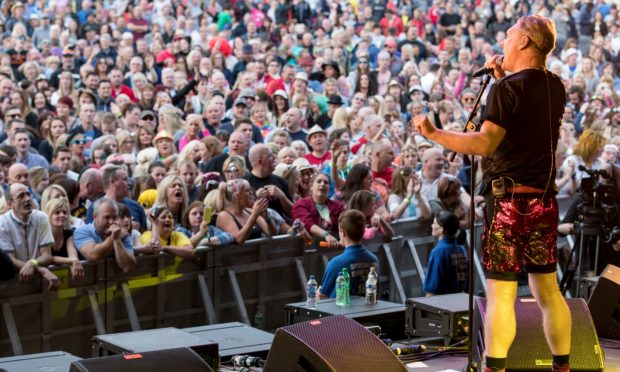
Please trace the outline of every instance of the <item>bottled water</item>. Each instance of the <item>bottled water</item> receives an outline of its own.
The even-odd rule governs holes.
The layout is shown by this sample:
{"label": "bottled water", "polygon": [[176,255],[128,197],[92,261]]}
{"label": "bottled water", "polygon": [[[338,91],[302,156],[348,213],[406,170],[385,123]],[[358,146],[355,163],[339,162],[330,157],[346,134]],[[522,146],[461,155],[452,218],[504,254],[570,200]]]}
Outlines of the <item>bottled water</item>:
{"label": "bottled water", "polygon": [[378,278],[375,267],[371,267],[365,286],[366,288],[366,293],[365,300],[366,304],[373,305],[377,303],[377,284]]}
{"label": "bottled water", "polygon": [[307,307],[312,309],[316,308],[317,300],[317,291],[318,285],[314,275],[310,275],[309,280],[307,284]]}
{"label": "bottled water", "polygon": [[350,276],[348,271],[345,267],[344,269],[343,267],[342,272],[345,279],[346,286],[345,295],[345,302],[348,306],[350,303]]}
{"label": "bottled water", "polygon": [[346,304],[345,294],[346,290],[346,281],[344,277],[342,272],[340,272],[336,280],[336,305],[339,306],[345,306]]}

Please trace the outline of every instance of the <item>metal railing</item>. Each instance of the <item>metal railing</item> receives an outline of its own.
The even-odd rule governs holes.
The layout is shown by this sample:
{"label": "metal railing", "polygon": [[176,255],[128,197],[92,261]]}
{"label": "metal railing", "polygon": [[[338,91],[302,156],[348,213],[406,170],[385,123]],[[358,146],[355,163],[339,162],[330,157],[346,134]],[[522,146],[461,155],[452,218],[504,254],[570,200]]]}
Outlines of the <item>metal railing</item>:
{"label": "metal railing", "polygon": [[[0,334],[0,356],[61,350],[86,357],[90,355],[90,339],[93,335],[165,327],[186,327],[224,322],[239,321],[262,329],[273,330],[287,323],[283,305],[304,300],[307,274],[313,274],[320,280],[329,259],[342,251],[338,250],[304,246],[304,241],[294,236],[277,236],[224,247],[199,247],[191,260],[164,254],[139,256],[134,271],[124,274],[112,260],[100,263],[85,263],[85,277],[78,280],[71,279],[68,267],[51,267],[52,271],[61,278],[61,288],[51,291],[38,278],[27,284],[16,280],[0,283],[0,302],[2,306]],[[430,235],[430,220],[405,219],[393,222],[395,238],[384,241],[381,236],[364,244],[379,258],[381,295],[391,301],[404,303],[406,298],[423,295],[422,286],[429,254],[436,242]]]}

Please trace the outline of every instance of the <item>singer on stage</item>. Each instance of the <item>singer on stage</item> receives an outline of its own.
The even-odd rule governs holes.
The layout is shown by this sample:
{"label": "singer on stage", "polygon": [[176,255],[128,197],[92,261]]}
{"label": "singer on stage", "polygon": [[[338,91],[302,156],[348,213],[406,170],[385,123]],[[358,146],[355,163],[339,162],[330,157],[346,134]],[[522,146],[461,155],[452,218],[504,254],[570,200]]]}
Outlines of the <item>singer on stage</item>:
{"label": "singer on stage", "polygon": [[557,252],[556,241],[558,214],[556,196],[554,159],[566,94],[561,80],[546,69],[547,56],[555,47],[556,32],[553,20],[538,16],[523,16],[507,32],[507,36],[503,43],[504,57],[501,63],[496,55],[486,62],[486,67],[491,68],[497,81],[492,85],[487,100],[487,109],[479,132],[457,133],[437,129],[426,116],[414,118],[415,129],[428,138],[457,152],[483,156],[483,170],[487,201],[486,222],[483,238],[483,262],[487,279],[487,308],[485,324],[486,371],[505,371],[507,354],[516,332],[514,306],[517,290],[517,277],[523,268],[527,269],[531,290],[542,311],[544,331],[553,356],[553,371],[569,371],[569,356],[571,341],[571,316],[567,305],[559,290],[556,277]]}

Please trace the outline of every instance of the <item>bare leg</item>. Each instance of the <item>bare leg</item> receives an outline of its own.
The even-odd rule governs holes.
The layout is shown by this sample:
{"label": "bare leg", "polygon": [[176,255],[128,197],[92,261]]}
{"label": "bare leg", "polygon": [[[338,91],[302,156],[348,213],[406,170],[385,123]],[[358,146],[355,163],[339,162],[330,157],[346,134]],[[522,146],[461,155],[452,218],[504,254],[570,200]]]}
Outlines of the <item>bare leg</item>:
{"label": "bare leg", "polygon": [[533,294],[543,314],[543,326],[545,335],[550,348],[553,355],[567,355],[570,353],[571,341],[571,315],[567,304],[560,291],[558,286],[556,272],[545,274],[529,274],[529,284]]}
{"label": "bare leg", "polygon": [[516,297],[517,285],[517,281],[504,281],[493,279],[487,279],[487,299],[485,323],[485,343],[486,355],[493,358],[506,358],[509,349],[514,339],[516,332],[516,322],[514,309],[514,305]]}

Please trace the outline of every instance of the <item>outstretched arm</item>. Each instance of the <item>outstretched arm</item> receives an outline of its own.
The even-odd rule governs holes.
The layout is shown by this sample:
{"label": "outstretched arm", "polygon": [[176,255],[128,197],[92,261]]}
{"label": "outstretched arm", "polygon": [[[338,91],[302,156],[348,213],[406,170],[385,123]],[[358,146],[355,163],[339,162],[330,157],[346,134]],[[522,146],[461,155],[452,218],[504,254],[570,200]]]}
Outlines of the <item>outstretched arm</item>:
{"label": "outstretched arm", "polygon": [[430,140],[459,153],[474,155],[491,156],[495,151],[505,135],[507,130],[488,120],[484,121],[479,132],[457,133],[436,128],[427,116],[417,116],[414,120],[415,129]]}

